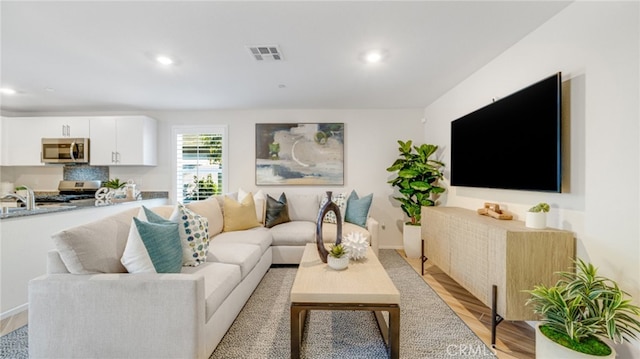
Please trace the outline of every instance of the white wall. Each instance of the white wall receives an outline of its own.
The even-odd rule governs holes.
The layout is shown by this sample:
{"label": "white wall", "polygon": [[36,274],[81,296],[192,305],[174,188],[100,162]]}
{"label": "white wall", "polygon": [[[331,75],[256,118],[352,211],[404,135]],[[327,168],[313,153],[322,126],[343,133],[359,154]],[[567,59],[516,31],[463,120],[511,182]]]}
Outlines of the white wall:
{"label": "white wall", "polygon": [[[639,117],[640,9],[638,2],[575,2],[425,109],[426,118],[425,141],[445,145],[444,162],[449,161],[450,121],[492,102],[491,97],[503,97],[558,71],[563,72],[564,150],[565,193],[555,194],[455,187],[450,189],[445,199],[447,205],[474,209],[482,207],[484,201],[498,202],[522,219],[527,208],[539,202],[548,202],[553,206],[549,216],[549,226],[570,230],[577,234],[578,256],[594,263],[603,275],[613,278],[634,297],[634,302],[640,305],[640,149],[638,144],[640,137]],[[640,343],[617,348],[620,357],[640,357]],[[495,152],[486,151],[488,162]]]}
{"label": "white wall", "polygon": [[[278,191],[324,193],[327,189],[336,192],[356,190],[359,195],[375,194],[370,214],[386,227],[380,231],[380,247],[402,248],[401,229],[403,214],[393,197],[393,189],[386,182],[390,177],[386,170],[397,158],[397,139],[420,141],[423,128],[423,109],[399,109],[395,110],[255,110],[233,111],[168,111],[143,113],[159,120],[158,139],[159,146],[158,167],[110,167],[110,178],[133,179],[143,191],[168,191],[173,187],[171,183],[171,159],[174,153],[171,147],[171,125],[193,125],[220,124],[227,125],[229,138],[228,191],[237,191],[239,187],[248,190],[255,189],[255,123],[345,122],[345,183],[343,187],[282,187],[262,186],[267,193],[278,193]],[[37,189],[56,189],[62,174],[62,167],[3,167],[0,180],[29,185]],[[37,115],[102,115],[98,113],[60,114],[46,113]],[[117,115],[113,113],[102,113],[103,115]]]}

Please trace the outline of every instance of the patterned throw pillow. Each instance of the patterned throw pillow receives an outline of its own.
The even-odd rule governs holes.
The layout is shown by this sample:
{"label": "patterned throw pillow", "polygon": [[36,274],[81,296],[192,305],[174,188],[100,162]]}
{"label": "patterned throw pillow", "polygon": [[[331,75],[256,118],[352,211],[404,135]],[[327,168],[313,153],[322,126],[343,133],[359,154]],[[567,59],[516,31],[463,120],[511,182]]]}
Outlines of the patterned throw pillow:
{"label": "patterned throw pillow", "polygon": [[[339,208],[341,219],[344,223],[347,200],[346,193],[340,193],[338,194],[332,194],[332,200]],[[331,211],[326,213],[323,221],[325,223],[330,223],[337,224],[336,217],[333,211]],[[325,193],[322,200],[320,204],[320,208],[322,208],[328,200],[326,193]]]}
{"label": "patterned throw pillow", "polygon": [[138,216],[132,219],[129,235],[121,261],[129,273],[180,273],[182,265],[182,248],[178,231],[178,224],[167,220],[163,218],[144,207],[143,206]]}
{"label": "patterned throw pillow", "polygon": [[355,224],[361,227],[366,227],[366,224],[368,217],[373,197],[373,194],[370,194],[361,198],[360,199],[354,189],[350,195],[347,201],[347,206],[345,216],[345,221],[351,223]]}
{"label": "patterned throw pillow", "polygon": [[267,196],[266,208],[265,225],[267,228],[271,228],[278,224],[290,222],[290,218],[288,214],[288,210],[287,199],[284,192],[283,192],[278,200],[275,199],[268,195]]}
{"label": "patterned throw pillow", "polygon": [[187,266],[197,266],[205,262],[209,244],[208,222],[207,218],[192,211],[187,208],[181,203],[177,203],[176,207],[170,217],[170,221],[178,224],[180,238],[182,245],[182,265]]}

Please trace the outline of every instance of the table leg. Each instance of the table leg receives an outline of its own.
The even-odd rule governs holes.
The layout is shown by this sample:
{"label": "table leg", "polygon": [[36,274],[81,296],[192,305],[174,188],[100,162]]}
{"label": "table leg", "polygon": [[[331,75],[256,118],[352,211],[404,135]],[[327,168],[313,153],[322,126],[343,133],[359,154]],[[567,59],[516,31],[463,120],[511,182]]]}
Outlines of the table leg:
{"label": "table leg", "polygon": [[400,343],[400,308],[389,308],[389,335],[390,359],[399,359]]}
{"label": "table leg", "polygon": [[302,309],[292,304],[290,311],[290,319],[291,341],[290,345],[291,347],[291,358],[296,359],[300,358],[301,344],[302,333],[301,314],[303,311]]}

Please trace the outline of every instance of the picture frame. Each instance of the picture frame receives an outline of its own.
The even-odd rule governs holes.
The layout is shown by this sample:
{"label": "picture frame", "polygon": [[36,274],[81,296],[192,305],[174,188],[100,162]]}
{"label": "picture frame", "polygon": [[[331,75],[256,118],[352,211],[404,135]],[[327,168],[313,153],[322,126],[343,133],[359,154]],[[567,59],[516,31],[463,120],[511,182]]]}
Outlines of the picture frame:
{"label": "picture frame", "polygon": [[257,123],[255,128],[256,140],[256,147],[255,151],[256,165],[255,180],[257,186],[274,185],[289,185],[344,186],[344,123],[331,123]]}

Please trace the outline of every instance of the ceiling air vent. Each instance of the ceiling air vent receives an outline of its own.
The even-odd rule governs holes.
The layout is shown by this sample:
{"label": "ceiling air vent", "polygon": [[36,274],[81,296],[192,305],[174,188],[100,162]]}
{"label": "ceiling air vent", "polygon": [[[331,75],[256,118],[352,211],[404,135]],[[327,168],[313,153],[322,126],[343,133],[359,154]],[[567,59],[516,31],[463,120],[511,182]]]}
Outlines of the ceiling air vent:
{"label": "ceiling air vent", "polygon": [[259,46],[247,46],[253,58],[258,61],[279,61],[283,60],[282,52],[277,45],[263,45]]}

